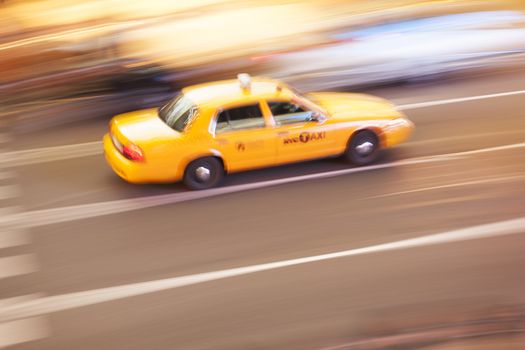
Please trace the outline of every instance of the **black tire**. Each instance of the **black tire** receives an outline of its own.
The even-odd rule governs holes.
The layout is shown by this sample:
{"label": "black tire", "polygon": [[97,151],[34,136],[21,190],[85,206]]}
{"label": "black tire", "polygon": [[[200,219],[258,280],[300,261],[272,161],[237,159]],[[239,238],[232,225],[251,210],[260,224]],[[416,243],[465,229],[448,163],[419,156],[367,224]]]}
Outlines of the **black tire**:
{"label": "black tire", "polygon": [[184,185],[192,190],[201,190],[211,188],[216,186],[220,183],[224,176],[224,168],[220,160],[214,157],[205,157],[193,161],[189,163],[185,170],[183,180]]}
{"label": "black tire", "polygon": [[378,136],[373,132],[368,130],[360,131],[353,135],[348,144],[347,149],[345,153],[345,157],[351,162],[356,165],[364,165],[369,164],[376,160],[380,146]]}

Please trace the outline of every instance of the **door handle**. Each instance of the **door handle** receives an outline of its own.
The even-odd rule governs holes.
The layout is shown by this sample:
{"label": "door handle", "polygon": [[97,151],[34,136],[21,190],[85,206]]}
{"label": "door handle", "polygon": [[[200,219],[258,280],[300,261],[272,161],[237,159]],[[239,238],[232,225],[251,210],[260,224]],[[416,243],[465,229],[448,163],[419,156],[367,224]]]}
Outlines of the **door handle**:
{"label": "door handle", "polygon": [[289,134],[289,132],[287,131],[282,131],[277,133],[279,137],[280,136],[288,136]]}
{"label": "door handle", "polygon": [[221,145],[227,145],[228,143],[228,141],[224,139],[217,139],[217,143]]}

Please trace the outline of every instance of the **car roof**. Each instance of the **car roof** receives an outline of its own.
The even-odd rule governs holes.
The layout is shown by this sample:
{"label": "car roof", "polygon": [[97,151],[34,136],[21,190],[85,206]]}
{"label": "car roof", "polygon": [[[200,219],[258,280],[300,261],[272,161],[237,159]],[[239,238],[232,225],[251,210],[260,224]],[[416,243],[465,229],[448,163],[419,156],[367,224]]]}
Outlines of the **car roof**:
{"label": "car roof", "polygon": [[184,88],[182,91],[184,95],[198,105],[205,105],[213,107],[218,107],[224,105],[234,104],[238,102],[251,101],[261,99],[284,97],[290,93],[290,89],[284,84],[275,80],[260,78],[251,78],[251,89],[243,90],[238,79],[226,80],[209,83],[195,85]]}

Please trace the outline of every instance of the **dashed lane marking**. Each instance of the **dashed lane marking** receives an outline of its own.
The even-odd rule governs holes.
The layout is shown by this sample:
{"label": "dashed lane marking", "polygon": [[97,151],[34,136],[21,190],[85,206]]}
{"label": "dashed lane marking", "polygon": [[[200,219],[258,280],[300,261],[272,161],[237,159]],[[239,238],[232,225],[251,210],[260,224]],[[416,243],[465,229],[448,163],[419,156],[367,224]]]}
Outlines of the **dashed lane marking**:
{"label": "dashed lane marking", "polygon": [[33,293],[35,294],[22,295],[14,297],[8,298],[0,299],[0,309],[15,305],[32,300],[38,299],[43,297],[43,294],[39,293]]}
{"label": "dashed lane marking", "polygon": [[11,346],[48,337],[50,334],[47,321],[42,317],[35,317],[31,318],[23,319],[8,322],[0,323],[0,348]]}
{"label": "dashed lane marking", "polygon": [[25,230],[0,230],[0,249],[29,244],[31,242],[30,238],[28,234]]}
{"label": "dashed lane marking", "polygon": [[[48,321],[43,317],[29,317],[31,318],[20,319],[4,322],[0,322],[0,348],[10,347],[19,344],[44,338],[49,336]],[[17,280],[11,280],[10,277],[26,276],[25,278],[32,278],[27,275],[38,271],[38,267],[36,255],[32,254],[23,254],[0,257],[0,279],[2,284],[17,283]],[[0,249],[6,249],[12,247],[31,244],[31,240],[28,231],[23,229],[11,229],[0,225]],[[0,300],[0,309],[41,298],[43,294],[33,294],[29,295],[22,295]],[[5,184],[0,187],[0,200],[12,199],[21,195],[21,190],[19,186],[14,184]],[[20,208],[16,206],[4,206],[0,208],[0,219],[21,212]],[[2,168],[0,171],[0,180],[7,182],[16,178],[14,171],[6,171]],[[9,139],[8,134],[0,134],[0,143]],[[2,152],[0,158],[4,157],[6,153]],[[6,166],[0,162],[0,166]]]}
{"label": "dashed lane marking", "polygon": [[0,279],[15,276],[33,273],[37,271],[38,269],[37,263],[35,255],[31,254],[22,254],[24,255],[19,255],[4,257],[0,258]]}

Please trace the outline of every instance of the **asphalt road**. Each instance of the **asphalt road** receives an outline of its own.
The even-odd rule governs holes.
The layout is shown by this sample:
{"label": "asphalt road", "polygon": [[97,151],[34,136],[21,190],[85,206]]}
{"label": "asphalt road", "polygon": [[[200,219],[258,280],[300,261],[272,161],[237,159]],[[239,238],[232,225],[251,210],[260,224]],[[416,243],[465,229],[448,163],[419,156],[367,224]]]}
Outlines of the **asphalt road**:
{"label": "asphalt road", "polygon": [[[351,349],[343,345],[363,337],[464,320],[501,304],[520,306],[525,303],[525,234],[525,97],[523,93],[464,101],[450,99],[525,90],[525,71],[515,71],[447,81],[427,85],[391,87],[373,92],[398,102],[417,126],[417,132],[409,143],[384,154],[377,167],[370,167],[322,178],[314,174],[352,168],[339,159],[324,160],[232,175],[223,184],[231,193],[202,195],[187,194],[181,184],[136,186],[122,182],[106,166],[97,141],[107,129],[107,120],[92,120],[26,133],[7,135],[2,158],[2,208],[0,243],[0,346],[17,343],[12,349],[327,349]],[[295,177],[312,173],[311,179],[278,184],[270,181]],[[237,185],[262,183],[264,187],[244,190]],[[443,101],[434,105],[417,106],[413,103]],[[341,254],[307,258],[333,252]],[[213,275],[196,275],[216,271]]]}

